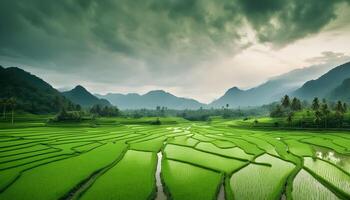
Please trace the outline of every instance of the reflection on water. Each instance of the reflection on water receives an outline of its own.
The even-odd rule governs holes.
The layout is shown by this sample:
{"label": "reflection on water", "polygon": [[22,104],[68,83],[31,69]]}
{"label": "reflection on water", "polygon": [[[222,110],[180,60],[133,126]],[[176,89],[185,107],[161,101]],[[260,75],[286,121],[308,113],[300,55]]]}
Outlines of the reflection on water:
{"label": "reflection on water", "polygon": [[324,153],[320,151],[317,151],[316,153],[316,157],[318,157],[318,158],[330,161],[336,164],[337,164],[342,160],[338,157],[336,157],[334,152],[332,151],[326,152]]}
{"label": "reflection on water", "polygon": [[161,180],[161,166],[162,158],[162,154],[160,151],[157,155],[158,159],[156,173],[156,179],[157,191],[157,195],[155,199],[156,200],[166,200],[167,198],[163,191],[163,188]]}
{"label": "reflection on water", "polygon": [[314,147],[315,151],[315,156],[318,158],[329,161],[344,169],[345,171],[350,172],[350,156],[345,155],[341,154],[338,153],[333,150],[326,148],[316,146]]}
{"label": "reflection on water", "polygon": [[224,184],[221,184],[221,185],[217,198],[217,200],[225,200],[225,195]]}

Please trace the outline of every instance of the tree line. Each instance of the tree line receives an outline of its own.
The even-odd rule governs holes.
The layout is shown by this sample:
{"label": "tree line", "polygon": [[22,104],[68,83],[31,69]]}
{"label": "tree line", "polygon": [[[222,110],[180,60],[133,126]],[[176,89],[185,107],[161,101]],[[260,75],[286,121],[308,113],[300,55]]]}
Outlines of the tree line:
{"label": "tree line", "polygon": [[89,108],[83,109],[80,105],[76,106],[75,110],[72,110],[68,111],[64,106],[61,110],[52,120],[53,121],[81,121],[85,119],[92,119],[98,117],[115,117],[120,115],[120,112],[118,108],[114,106],[104,106],[97,104]]}
{"label": "tree line", "polygon": [[[295,97],[291,101],[289,96],[285,95],[282,99],[280,103],[275,106],[270,112],[270,116],[274,118],[285,118],[289,126],[307,127],[328,128],[340,128],[344,127],[344,123],[349,123],[349,119],[344,117],[348,110],[348,107],[346,103],[341,101],[333,102],[327,102],[326,98],[320,101],[318,97],[316,97],[310,103],[306,101],[302,101]],[[276,124],[277,127],[279,124]]]}
{"label": "tree line", "polygon": [[16,104],[16,98],[10,97],[12,98],[4,98],[0,99],[0,106],[1,106],[3,110],[2,112],[2,116],[3,120],[6,120],[7,109],[11,110],[11,122],[13,125],[14,121],[14,112]]}

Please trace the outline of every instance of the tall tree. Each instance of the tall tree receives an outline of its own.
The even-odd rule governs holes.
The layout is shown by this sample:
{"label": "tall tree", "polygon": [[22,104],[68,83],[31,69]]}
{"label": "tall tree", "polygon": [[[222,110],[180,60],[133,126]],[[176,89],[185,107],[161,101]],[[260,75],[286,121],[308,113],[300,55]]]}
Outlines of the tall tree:
{"label": "tall tree", "polygon": [[16,99],[12,97],[13,98],[11,98],[8,100],[8,104],[11,108],[11,114],[12,112],[11,118],[11,122],[13,125],[14,121],[14,111],[16,104]]}
{"label": "tall tree", "polygon": [[343,113],[344,111],[343,105],[341,101],[338,101],[335,108],[336,112]]}
{"label": "tall tree", "polygon": [[343,112],[346,113],[348,109],[347,106],[347,104],[345,103],[343,103]]}
{"label": "tall tree", "polygon": [[294,113],[290,112],[287,117],[287,121],[289,124],[291,128],[292,126],[293,114]]}
{"label": "tall tree", "polygon": [[300,100],[294,97],[291,104],[291,108],[293,111],[297,111],[301,110],[302,107],[301,104]]}
{"label": "tall tree", "polygon": [[6,116],[6,110],[8,103],[8,99],[2,98],[4,99],[0,99],[0,105],[2,105],[3,109],[3,117],[5,120]]}
{"label": "tall tree", "polygon": [[320,108],[319,100],[316,96],[313,100],[312,104],[312,108],[315,112],[316,111]]}
{"label": "tall tree", "polygon": [[315,113],[315,120],[314,120],[317,125],[317,127],[318,127],[321,121],[322,117],[322,113],[318,110],[316,110]]}
{"label": "tall tree", "polygon": [[290,105],[290,99],[288,95],[285,95],[282,100],[282,105],[284,108],[288,108]]}
{"label": "tall tree", "polygon": [[323,103],[321,107],[321,111],[324,118],[325,126],[325,128],[327,128],[328,114],[329,116],[330,111],[329,111],[327,103]]}

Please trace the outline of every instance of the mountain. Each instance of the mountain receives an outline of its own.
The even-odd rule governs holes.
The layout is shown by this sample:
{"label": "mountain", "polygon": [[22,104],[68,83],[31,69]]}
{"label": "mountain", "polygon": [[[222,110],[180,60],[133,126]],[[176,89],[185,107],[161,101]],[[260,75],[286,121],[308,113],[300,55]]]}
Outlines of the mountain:
{"label": "mountain", "polygon": [[293,70],[287,73],[271,78],[266,82],[256,87],[246,90],[241,90],[236,87],[229,89],[223,96],[209,104],[210,107],[218,108],[224,106],[228,104],[232,107],[236,107],[240,106],[244,107],[251,106],[257,106],[270,103],[274,101],[279,100],[283,95],[288,94],[299,88],[302,84],[311,79],[316,78],[320,76],[329,70],[332,67],[328,65],[314,65],[314,66]]}
{"label": "mountain", "polygon": [[33,113],[51,113],[58,112],[63,104],[67,106],[74,104],[63,96],[63,95],[46,82],[38,77],[27,72],[21,69],[16,67],[12,67],[4,68],[0,65],[0,99],[5,98],[5,99],[13,97],[16,99],[16,109],[25,111]]}
{"label": "mountain", "polygon": [[294,95],[300,98],[311,100],[315,97],[323,98],[325,97],[337,87],[341,85],[345,79],[350,78],[350,62],[349,62],[334,68],[320,77],[320,78],[306,82],[302,87],[296,90],[293,94]]}
{"label": "mountain", "polygon": [[100,99],[93,95],[83,87],[79,85],[73,89],[69,91],[63,92],[62,93],[65,97],[73,102],[82,106],[83,107],[92,107],[92,106],[97,104],[103,106],[111,106],[110,102],[105,99]]}
{"label": "mountain", "polygon": [[179,110],[184,109],[197,109],[206,105],[199,102],[193,99],[184,98],[175,96],[169,93],[162,90],[155,90],[147,93],[143,95],[141,95],[134,93],[130,93],[125,95],[123,94],[111,94],[111,93],[104,95],[96,95],[99,97],[104,98],[110,101],[114,105],[118,106],[118,108],[123,109],[140,109],[144,108],[149,109],[155,109],[157,106],[166,107],[169,109],[175,109]]}
{"label": "mountain", "polygon": [[335,101],[339,100],[343,101],[350,102],[350,78],[343,80],[342,84],[337,87],[330,92],[327,96],[327,98],[332,100]]}

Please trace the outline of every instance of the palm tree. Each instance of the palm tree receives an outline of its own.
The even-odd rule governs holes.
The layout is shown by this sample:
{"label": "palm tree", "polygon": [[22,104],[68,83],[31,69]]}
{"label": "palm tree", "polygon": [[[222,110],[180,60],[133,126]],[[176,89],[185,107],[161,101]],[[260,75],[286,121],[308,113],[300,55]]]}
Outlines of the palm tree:
{"label": "palm tree", "polygon": [[16,99],[12,97],[13,98],[8,99],[8,104],[11,108],[12,112],[10,113],[12,113],[11,122],[13,125],[14,121],[14,110],[16,103]]}
{"label": "palm tree", "polygon": [[287,122],[289,123],[290,127],[292,127],[293,115],[293,113],[289,113],[287,117]]}
{"label": "palm tree", "polygon": [[290,105],[290,99],[288,95],[285,95],[282,100],[282,103],[281,103],[284,108],[288,108]]}
{"label": "palm tree", "polygon": [[320,106],[319,101],[317,97],[315,97],[312,103],[312,108],[315,112],[316,111],[318,110]]}
{"label": "palm tree", "polygon": [[6,107],[8,104],[8,100],[4,98],[5,99],[0,99],[0,105],[2,105],[3,109],[3,117],[5,120],[6,116]]}
{"label": "palm tree", "polygon": [[328,106],[325,102],[323,105],[322,103],[321,111],[324,117],[325,124],[325,128],[327,128],[327,122],[328,116],[330,112],[328,108]]}

